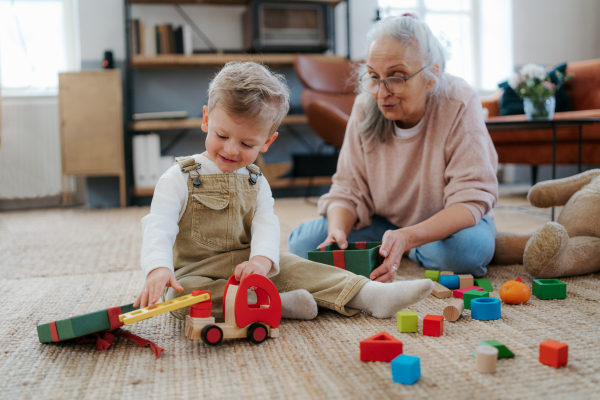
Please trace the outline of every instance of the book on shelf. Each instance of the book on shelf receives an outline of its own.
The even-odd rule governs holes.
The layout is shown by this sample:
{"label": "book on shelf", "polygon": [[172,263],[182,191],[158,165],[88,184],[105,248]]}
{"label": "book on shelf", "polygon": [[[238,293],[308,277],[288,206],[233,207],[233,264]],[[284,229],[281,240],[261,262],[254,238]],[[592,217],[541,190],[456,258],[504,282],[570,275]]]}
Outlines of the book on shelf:
{"label": "book on shelf", "polygon": [[160,149],[160,139],[159,135],[155,133],[152,133],[145,135],[146,145],[146,152],[147,150],[146,159],[147,163],[146,170],[148,178],[148,182],[153,189],[156,185],[160,176],[160,156],[161,158]]}
{"label": "book on shelf", "polygon": [[157,25],[147,25],[138,19],[130,19],[130,34],[131,54],[137,55],[154,56],[158,54],[184,54],[189,55],[193,54],[192,35],[191,27],[187,25],[174,26],[168,23]]}
{"label": "book on shelf", "polygon": [[135,121],[145,120],[164,119],[184,119],[189,117],[189,113],[186,111],[168,111],[164,112],[157,112],[135,113],[133,114],[132,119]]}
{"label": "book on shelf", "polygon": [[160,151],[160,137],[155,133],[144,135],[135,135],[133,138],[133,154],[134,176],[134,185],[136,189],[154,189],[159,179],[170,167],[174,162],[174,156],[161,156]]}
{"label": "book on shelf", "polygon": [[192,30],[189,25],[183,25],[183,30],[182,28],[183,34],[182,33],[183,47],[183,54],[187,55],[189,56],[193,54]]}
{"label": "book on shelf", "polygon": [[156,56],[157,52],[156,45],[156,32],[155,27],[151,25],[144,26],[144,39],[143,39],[145,46],[145,50],[142,54],[146,56]]}
{"label": "book on shelf", "polygon": [[151,133],[147,135],[135,135],[133,138],[133,178],[135,189],[154,189],[160,178],[171,167],[175,161],[175,156],[160,156],[160,137],[155,133]]}
{"label": "book on shelf", "polygon": [[144,135],[137,135],[133,137],[133,156],[134,178],[134,186],[139,189],[151,187],[148,178],[146,171],[147,160],[146,159],[146,141]]}

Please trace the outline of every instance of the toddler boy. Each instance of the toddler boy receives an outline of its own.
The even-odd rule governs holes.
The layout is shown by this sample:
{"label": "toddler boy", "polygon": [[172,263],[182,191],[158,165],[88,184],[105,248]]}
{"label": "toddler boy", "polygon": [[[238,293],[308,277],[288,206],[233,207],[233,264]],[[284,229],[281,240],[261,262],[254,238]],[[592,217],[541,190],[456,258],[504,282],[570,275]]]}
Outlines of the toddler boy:
{"label": "toddler boy", "polygon": [[[362,310],[381,318],[391,317],[399,310],[426,297],[434,287],[431,280],[386,283],[374,282],[341,269],[309,261],[288,253],[279,253],[280,234],[278,220],[273,211],[274,202],[268,182],[253,163],[259,152],[266,152],[278,135],[276,130],[289,110],[289,91],[282,76],[273,73],[264,66],[253,62],[230,62],[220,71],[210,84],[208,105],[203,107],[202,130],[207,133],[205,153],[181,158],[160,179],[155,190],[150,213],[142,219],[143,239],[141,265],[147,279],[134,305],[153,307],[161,296],[167,300],[201,289],[210,291],[214,317],[222,314],[223,292],[228,278],[233,274],[239,280],[250,274],[256,273],[270,278],[281,294],[284,318],[313,319],[317,314],[317,305],[351,316]],[[185,318],[187,309],[172,312],[177,318]]]}

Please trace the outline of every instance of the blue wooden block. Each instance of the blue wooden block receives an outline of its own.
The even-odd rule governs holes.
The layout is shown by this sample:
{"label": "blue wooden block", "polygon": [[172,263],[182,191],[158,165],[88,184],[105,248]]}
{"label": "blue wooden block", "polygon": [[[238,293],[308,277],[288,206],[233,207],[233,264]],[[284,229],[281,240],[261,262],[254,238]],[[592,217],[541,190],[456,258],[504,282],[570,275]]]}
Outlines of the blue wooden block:
{"label": "blue wooden block", "polygon": [[420,363],[420,357],[402,354],[391,361],[392,377],[394,382],[412,386],[421,376]]}
{"label": "blue wooden block", "polygon": [[475,298],[471,300],[471,318],[479,320],[495,320],[501,318],[501,304],[500,300],[496,298],[483,297],[481,298]]}
{"label": "blue wooden block", "polygon": [[460,287],[460,279],[458,275],[440,275],[439,278],[439,283],[443,286],[451,290],[459,289]]}

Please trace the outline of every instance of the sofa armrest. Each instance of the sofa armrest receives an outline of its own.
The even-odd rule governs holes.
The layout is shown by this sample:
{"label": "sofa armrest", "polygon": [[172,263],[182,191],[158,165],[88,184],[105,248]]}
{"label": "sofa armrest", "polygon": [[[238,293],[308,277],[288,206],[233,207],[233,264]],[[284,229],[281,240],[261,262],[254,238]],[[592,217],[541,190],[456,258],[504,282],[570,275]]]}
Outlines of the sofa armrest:
{"label": "sofa armrest", "polygon": [[487,108],[489,111],[488,117],[494,117],[499,115],[500,107],[500,100],[504,90],[500,89],[491,95],[479,97],[482,103],[482,108]]}

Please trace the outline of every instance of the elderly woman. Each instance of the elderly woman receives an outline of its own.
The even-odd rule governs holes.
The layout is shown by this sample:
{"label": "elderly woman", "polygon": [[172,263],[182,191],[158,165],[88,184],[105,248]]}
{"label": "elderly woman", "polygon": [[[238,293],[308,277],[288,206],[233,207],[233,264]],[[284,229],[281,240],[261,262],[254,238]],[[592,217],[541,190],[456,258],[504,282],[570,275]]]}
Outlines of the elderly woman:
{"label": "elderly woman", "polygon": [[302,224],[293,231],[289,240],[289,251],[306,258],[307,251],[336,242],[343,250],[349,241],[383,241],[379,253],[385,257],[384,263],[372,272],[370,279],[387,283],[394,279],[403,254],[427,269],[483,276],[494,252],[496,230],[492,210],[497,200],[497,155],[484,123],[480,101],[476,93],[464,80],[445,73],[444,50],[427,25],[411,16],[383,19],[368,32],[369,45],[365,72],[360,77],[360,84],[365,92],[357,97],[348,124],[331,191],[319,199],[318,210],[323,217]]}

